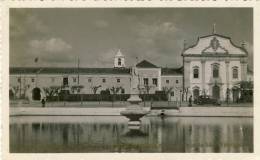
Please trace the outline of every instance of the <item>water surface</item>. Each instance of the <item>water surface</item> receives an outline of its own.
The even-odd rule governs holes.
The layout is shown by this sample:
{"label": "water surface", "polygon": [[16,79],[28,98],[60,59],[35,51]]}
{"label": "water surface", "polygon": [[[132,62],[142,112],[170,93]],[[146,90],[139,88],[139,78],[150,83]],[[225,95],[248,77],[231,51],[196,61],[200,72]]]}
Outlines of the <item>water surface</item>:
{"label": "water surface", "polygon": [[20,116],[16,117],[10,117],[10,152],[15,153],[37,153],[84,152],[150,152],[167,152],[171,153],[180,152],[231,152],[253,152],[253,118],[235,118],[185,117],[169,117],[162,119],[158,117],[146,117],[142,119],[142,125],[140,130],[129,130],[127,124],[127,119],[120,116],[44,116]]}

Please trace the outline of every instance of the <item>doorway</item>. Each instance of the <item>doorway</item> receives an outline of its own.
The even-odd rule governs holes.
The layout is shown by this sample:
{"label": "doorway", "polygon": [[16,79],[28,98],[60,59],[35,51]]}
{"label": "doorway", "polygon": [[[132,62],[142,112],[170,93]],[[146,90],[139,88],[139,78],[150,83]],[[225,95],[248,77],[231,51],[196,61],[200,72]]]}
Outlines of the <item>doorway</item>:
{"label": "doorway", "polygon": [[233,101],[234,102],[238,102],[239,98],[239,89],[235,87],[232,89]]}
{"label": "doorway", "polygon": [[193,88],[193,97],[194,101],[197,101],[199,97],[199,88],[195,88],[194,90]]}
{"label": "doorway", "polygon": [[41,100],[41,96],[40,92],[41,92],[39,88],[34,88],[32,91],[32,96],[33,100]]}
{"label": "doorway", "polygon": [[212,92],[212,98],[215,99],[219,99],[220,97],[220,87],[216,85],[214,87],[213,85]]}

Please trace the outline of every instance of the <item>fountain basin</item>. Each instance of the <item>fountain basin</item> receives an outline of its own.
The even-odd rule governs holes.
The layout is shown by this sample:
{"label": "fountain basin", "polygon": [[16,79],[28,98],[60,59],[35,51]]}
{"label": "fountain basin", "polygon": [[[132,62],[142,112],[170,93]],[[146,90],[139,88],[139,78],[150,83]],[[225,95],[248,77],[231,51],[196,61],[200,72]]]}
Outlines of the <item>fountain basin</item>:
{"label": "fountain basin", "polygon": [[143,108],[136,104],[137,105],[133,104],[129,106],[126,109],[126,110],[120,112],[120,114],[126,117],[131,121],[140,121],[140,117],[141,118],[147,114],[149,113],[149,112],[143,109]]}
{"label": "fountain basin", "polygon": [[131,103],[129,104],[134,104],[138,105],[142,100],[139,96],[138,94],[133,94],[130,96],[131,97],[126,100],[129,102]]}

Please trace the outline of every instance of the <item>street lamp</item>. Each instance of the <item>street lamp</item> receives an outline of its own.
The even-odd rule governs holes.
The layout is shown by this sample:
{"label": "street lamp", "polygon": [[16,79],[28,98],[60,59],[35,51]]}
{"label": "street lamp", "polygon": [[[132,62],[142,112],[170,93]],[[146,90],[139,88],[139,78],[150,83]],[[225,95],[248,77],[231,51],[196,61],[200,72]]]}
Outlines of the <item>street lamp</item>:
{"label": "street lamp", "polygon": [[180,88],[180,107],[181,107],[182,95],[182,90]]}

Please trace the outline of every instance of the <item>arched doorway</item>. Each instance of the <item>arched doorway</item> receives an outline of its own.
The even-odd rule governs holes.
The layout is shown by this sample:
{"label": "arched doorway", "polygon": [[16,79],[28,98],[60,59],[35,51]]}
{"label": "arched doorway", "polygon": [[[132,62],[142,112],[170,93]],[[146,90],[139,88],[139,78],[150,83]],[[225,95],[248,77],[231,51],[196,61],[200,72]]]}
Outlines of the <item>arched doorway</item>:
{"label": "arched doorway", "polygon": [[220,87],[216,85],[214,85],[212,89],[212,98],[215,99],[219,99],[220,97]]}
{"label": "arched doorway", "polygon": [[199,97],[199,88],[194,88],[193,91],[193,97],[194,101],[197,101]]}
{"label": "arched doorway", "polygon": [[35,100],[41,100],[41,93],[40,95],[41,90],[38,88],[34,88],[32,91],[32,99]]}
{"label": "arched doorway", "polygon": [[233,87],[235,88],[232,88],[232,93],[233,97],[231,98],[233,98],[233,102],[238,102],[239,98],[239,89],[237,87]]}

